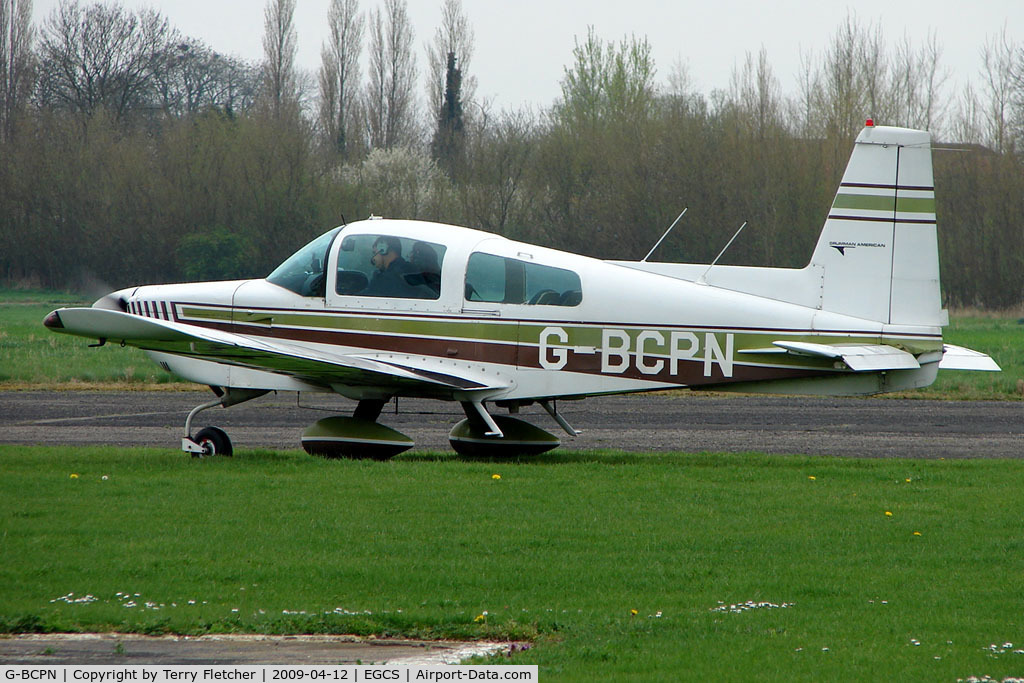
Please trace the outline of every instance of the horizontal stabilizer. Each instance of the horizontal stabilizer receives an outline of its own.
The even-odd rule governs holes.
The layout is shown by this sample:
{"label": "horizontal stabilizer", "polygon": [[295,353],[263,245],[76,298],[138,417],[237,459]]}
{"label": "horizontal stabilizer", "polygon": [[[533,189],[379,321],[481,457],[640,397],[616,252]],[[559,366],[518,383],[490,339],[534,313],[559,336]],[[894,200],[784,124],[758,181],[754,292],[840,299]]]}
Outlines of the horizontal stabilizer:
{"label": "horizontal stabilizer", "polygon": [[949,344],[944,344],[943,351],[943,356],[939,364],[939,369],[952,370],[993,371],[1002,370],[995,361],[988,355],[977,351]]}
{"label": "horizontal stabilizer", "polygon": [[815,356],[842,360],[850,369],[856,372],[913,369],[917,369],[921,366],[915,356],[890,345],[830,345],[804,342],[782,341],[774,341],[774,345],[792,353],[809,356]]}

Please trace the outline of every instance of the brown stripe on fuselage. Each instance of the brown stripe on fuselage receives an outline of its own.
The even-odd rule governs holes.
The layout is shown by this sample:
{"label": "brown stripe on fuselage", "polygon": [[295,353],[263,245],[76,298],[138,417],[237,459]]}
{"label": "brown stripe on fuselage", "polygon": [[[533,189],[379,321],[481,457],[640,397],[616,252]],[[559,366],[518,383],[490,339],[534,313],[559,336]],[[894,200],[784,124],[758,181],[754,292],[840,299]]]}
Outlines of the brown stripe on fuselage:
{"label": "brown stripe on fuselage", "polygon": [[[541,369],[538,346],[531,344],[514,345],[509,343],[453,339],[437,339],[345,331],[292,328],[279,328],[204,320],[188,322],[195,325],[257,337],[354,347],[401,354],[420,355],[472,362],[498,363],[528,369]],[[759,380],[800,378],[831,374],[828,370],[746,365],[734,360],[732,376],[726,378],[718,362],[710,363],[710,376],[704,376],[704,358],[680,359],[676,374],[671,374],[667,358],[661,373],[647,374],[640,371],[632,361],[622,373],[601,372],[601,352],[591,354],[571,354],[563,371],[617,378],[691,386]]]}

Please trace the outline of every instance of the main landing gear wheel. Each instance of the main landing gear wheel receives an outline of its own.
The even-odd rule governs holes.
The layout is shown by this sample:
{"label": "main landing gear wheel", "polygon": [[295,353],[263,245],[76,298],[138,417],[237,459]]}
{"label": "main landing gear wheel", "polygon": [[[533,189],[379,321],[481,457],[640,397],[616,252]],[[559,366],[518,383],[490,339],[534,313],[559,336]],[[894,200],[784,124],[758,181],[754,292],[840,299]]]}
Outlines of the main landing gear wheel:
{"label": "main landing gear wheel", "polygon": [[359,401],[352,416],[334,416],[319,420],[304,431],[301,439],[303,448],[309,454],[330,459],[340,458],[386,460],[412,447],[415,443],[411,438],[391,428],[376,422],[386,401],[378,399],[364,399]]}
{"label": "main landing gear wheel", "polygon": [[309,454],[330,459],[361,459],[386,460],[412,447],[414,443],[412,439],[396,430],[371,420],[345,416],[333,416],[318,421],[305,430],[301,439],[303,448]]}
{"label": "main landing gear wheel", "polygon": [[221,429],[217,427],[211,426],[200,430],[192,440],[203,449],[203,453],[193,453],[193,457],[221,456],[230,457],[234,454],[231,442],[227,434]]}
{"label": "main landing gear wheel", "polygon": [[468,457],[499,457],[503,458],[539,454],[560,446],[560,442],[557,437],[525,421],[506,416],[493,416],[492,418],[500,430],[501,436],[489,432],[489,428],[483,421],[468,417],[454,426],[449,435],[450,444],[458,454]]}

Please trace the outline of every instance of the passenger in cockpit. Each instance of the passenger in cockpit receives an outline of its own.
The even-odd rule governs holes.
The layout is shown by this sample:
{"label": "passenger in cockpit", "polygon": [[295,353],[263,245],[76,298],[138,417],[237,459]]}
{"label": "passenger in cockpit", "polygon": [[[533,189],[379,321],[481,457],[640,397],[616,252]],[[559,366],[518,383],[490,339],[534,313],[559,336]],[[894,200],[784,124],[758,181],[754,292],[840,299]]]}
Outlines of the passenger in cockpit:
{"label": "passenger in cockpit", "polygon": [[414,275],[407,279],[413,284],[420,284],[430,288],[436,296],[440,291],[440,269],[436,252],[432,246],[426,242],[418,241],[413,246],[411,254],[411,264]]}

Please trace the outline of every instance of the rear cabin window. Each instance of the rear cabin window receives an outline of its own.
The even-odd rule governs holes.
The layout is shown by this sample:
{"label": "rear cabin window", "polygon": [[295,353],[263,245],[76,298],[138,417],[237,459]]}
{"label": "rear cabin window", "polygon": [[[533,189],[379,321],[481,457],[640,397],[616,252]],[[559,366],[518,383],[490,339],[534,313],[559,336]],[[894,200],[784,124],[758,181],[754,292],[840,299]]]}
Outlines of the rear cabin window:
{"label": "rear cabin window", "polygon": [[469,301],[534,305],[577,306],[582,300],[582,291],[580,277],[574,271],[478,252],[471,255],[468,261],[465,288],[465,298]]}
{"label": "rear cabin window", "polygon": [[441,287],[441,269],[446,249],[444,245],[388,235],[351,235],[344,237],[338,256],[338,269],[335,288],[338,295],[426,299],[439,299]]}

